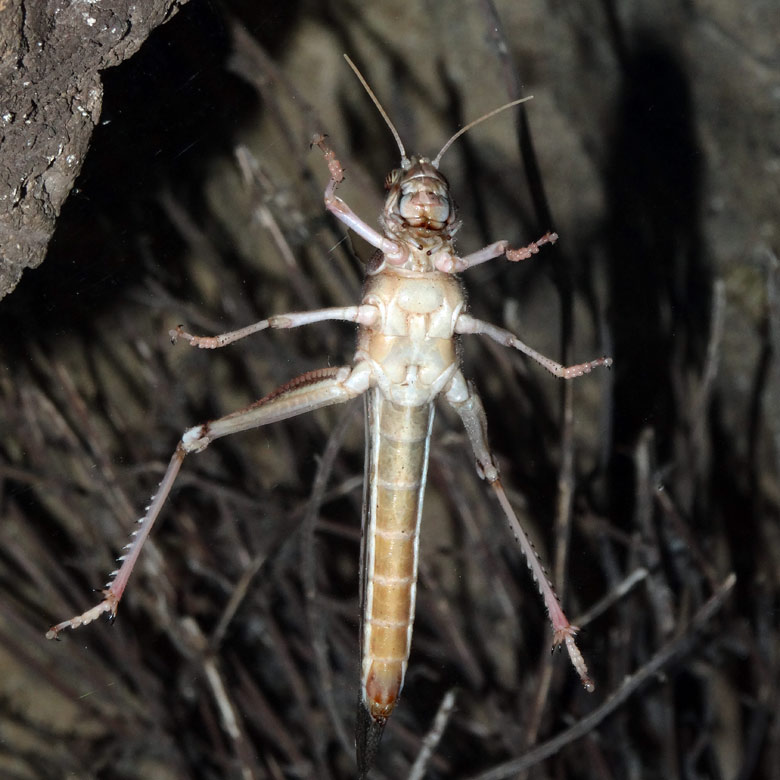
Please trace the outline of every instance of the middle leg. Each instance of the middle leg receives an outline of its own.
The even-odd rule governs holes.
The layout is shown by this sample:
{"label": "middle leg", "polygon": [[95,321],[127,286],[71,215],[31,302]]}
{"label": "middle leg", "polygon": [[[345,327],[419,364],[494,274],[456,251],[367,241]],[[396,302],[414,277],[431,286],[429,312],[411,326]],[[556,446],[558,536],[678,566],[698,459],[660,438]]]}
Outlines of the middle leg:
{"label": "middle leg", "polygon": [[275,315],[242,328],[213,336],[197,336],[184,331],[182,324],[168,332],[174,345],[180,337],[192,346],[204,349],[217,349],[266,329],[287,329],[324,321],[338,320],[357,323],[363,325],[374,325],[379,315],[378,309],[371,305],[364,304],[357,306],[339,307]]}
{"label": "middle leg", "polygon": [[612,358],[606,356],[580,364],[565,366],[543,355],[517,338],[514,334],[507,330],[465,314],[461,314],[456,321],[455,332],[459,334],[474,334],[485,335],[502,345],[514,348],[531,358],[559,378],[570,379],[578,377],[591,372],[593,368],[601,366],[609,367],[613,364]]}

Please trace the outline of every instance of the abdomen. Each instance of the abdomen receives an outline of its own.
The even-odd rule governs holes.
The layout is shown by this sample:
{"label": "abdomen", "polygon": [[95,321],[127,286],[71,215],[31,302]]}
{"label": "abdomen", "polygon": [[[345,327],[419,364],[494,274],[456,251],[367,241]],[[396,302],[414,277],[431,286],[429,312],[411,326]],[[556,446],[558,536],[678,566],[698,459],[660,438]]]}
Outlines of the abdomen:
{"label": "abdomen", "polygon": [[400,406],[385,399],[379,389],[373,388],[367,394],[367,453],[363,527],[361,657],[363,703],[375,721],[383,722],[392,711],[401,692],[410,650],[415,605],[420,522],[426,477],[431,426],[433,419],[433,403],[417,406]]}

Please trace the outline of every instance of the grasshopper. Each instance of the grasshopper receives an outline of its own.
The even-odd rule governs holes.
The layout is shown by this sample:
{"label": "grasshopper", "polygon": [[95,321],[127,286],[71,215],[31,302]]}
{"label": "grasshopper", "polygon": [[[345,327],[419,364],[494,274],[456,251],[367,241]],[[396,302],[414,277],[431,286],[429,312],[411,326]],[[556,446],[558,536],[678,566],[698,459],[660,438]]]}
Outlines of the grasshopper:
{"label": "grasshopper", "polygon": [[55,639],[63,629],[84,626],[106,612],[113,619],[137,558],[170,492],[186,455],[204,450],[216,439],[364,396],[366,409],[367,437],[361,555],[361,677],[356,734],[358,770],[363,778],[372,767],[384,727],[402,692],[410,651],[415,607],[420,528],[435,400],[441,397],[460,416],[474,454],[478,475],[489,484],[521,547],[542,596],[552,625],[554,646],[565,646],[586,690],[595,689],[574,638],[578,629],[567,620],[545,570],[502,488],[498,467],[488,445],[486,417],[476,387],[463,376],[457,351],[457,337],[477,333],[525,354],[559,378],[571,379],[612,363],[608,356],[566,367],[537,352],[508,331],[469,315],[459,273],[500,256],[516,263],[537,254],[543,245],[555,243],[557,235],[551,231],[524,247],[514,249],[503,239],[462,257],[455,252],[454,237],[460,225],[447,181],[439,169],[441,158],[455,140],[475,125],[530,98],[513,101],[469,123],[452,136],[433,159],[407,154],[398,132],[357,68],[347,59],[395,137],[401,156],[400,166],[386,177],[387,194],[380,220],[381,233],[365,222],[335,193],[345,172],[322,134],[311,141],[322,151],[331,176],[323,194],[326,209],[376,249],[367,266],[362,300],[358,305],[275,315],[238,330],[215,336],[195,336],[179,327],[170,332],[173,343],[182,338],[192,346],[207,349],[220,348],[263,330],[293,328],[329,320],[349,321],[360,326],[353,364],[312,371],[296,378],[242,410],[185,430],[159,487],[103,593],[103,600],[92,609],[50,628],[46,637]]}

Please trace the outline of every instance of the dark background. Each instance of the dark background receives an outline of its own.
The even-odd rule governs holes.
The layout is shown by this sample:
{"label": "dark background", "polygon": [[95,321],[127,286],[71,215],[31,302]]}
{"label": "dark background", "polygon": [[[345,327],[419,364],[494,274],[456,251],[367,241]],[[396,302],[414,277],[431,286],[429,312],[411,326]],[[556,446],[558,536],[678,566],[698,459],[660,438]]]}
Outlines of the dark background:
{"label": "dark background", "polygon": [[[477,476],[459,423],[445,412],[438,418],[429,476],[415,637],[404,696],[384,735],[376,776],[406,777],[446,691],[457,688],[456,707],[428,766],[428,777],[475,777],[582,722],[582,734],[530,771],[534,778],[771,778],[780,764],[778,729],[778,372],[771,346],[780,344],[776,226],[780,75],[771,3],[666,4],[652,12],[640,4],[394,3],[210,3],[192,0],[127,62],[103,73],[104,107],[80,176],[62,212],[46,261],[0,304],[2,385],[0,573],[0,765],[3,777],[354,777],[351,741],[357,686],[358,557],[363,445],[360,404],[332,409],[219,442],[184,464],[177,488],[142,556],[113,626],[99,622],[46,643],[45,628],[90,606],[186,427],[239,408],[306,370],[350,362],[355,334],[347,325],[319,325],[288,333],[264,333],[214,354],[170,345],[166,331],[182,321],[203,334],[229,330],[273,313],[356,303],[366,250],[324,214],[326,164],[308,144],[313,132],[327,132],[348,173],[341,195],[371,224],[381,208],[383,178],[399,159],[391,135],[340,55],[352,55],[396,124],[409,150],[433,156],[457,127],[519,94],[534,94],[522,122],[510,111],[459,139],[442,162],[465,222],[458,245],[464,253],[503,237],[520,246],[553,227],[561,242],[518,267],[497,259],[464,275],[475,315],[511,329],[543,353],[574,363],[610,353],[615,366],[566,385],[510,352],[472,336],[464,345],[465,371],[480,387],[509,496],[550,569],[572,620],[609,595],[617,600],[583,626],[579,643],[599,687],[586,695],[563,655],[552,656],[544,609],[495,502]],[[235,152],[241,146],[256,175],[243,179]],[[634,673],[642,685],[608,701]],[[721,586],[732,571],[738,583],[727,595]],[[235,594],[244,594],[228,621],[224,615]],[[311,497],[317,479],[326,479],[323,496]]]}

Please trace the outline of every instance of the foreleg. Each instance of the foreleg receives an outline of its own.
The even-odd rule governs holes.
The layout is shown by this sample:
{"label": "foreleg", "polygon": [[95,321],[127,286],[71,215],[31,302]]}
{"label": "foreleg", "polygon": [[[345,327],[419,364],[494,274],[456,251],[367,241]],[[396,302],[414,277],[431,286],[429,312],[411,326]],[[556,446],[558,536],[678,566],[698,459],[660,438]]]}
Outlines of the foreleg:
{"label": "foreleg", "polygon": [[324,200],[326,208],[344,224],[367,241],[371,245],[383,252],[388,263],[392,265],[402,265],[407,259],[408,251],[401,243],[388,238],[378,232],[357,216],[347,204],[335,194],[336,188],[344,179],[343,169],[333,150],[328,145],[323,135],[315,135],[312,141],[312,145],[317,145],[323,153],[330,173],[330,179],[324,193]]}
{"label": "foreleg", "polygon": [[579,629],[571,624],[563,611],[557,596],[537,553],[516,515],[501,485],[496,461],[489,449],[487,438],[487,421],[481,401],[472,384],[466,382],[462,375],[458,373],[444,396],[461,418],[474,453],[478,473],[492,488],[526,559],[529,568],[543,598],[554,633],[554,646],[565,645],[573,665],[587,691],[592,691],[596,688],[588,673],[588,669],[574,639]]}
{"label": "foreleg", "polygon": [[111,618],[115,617],[118,605],[142,548],[172,488],[186,454],[204,450],[214,439],[241,431],[259,427],[323,407],[345,402],[359,395],[367,389],[369,382],[369,372],[361,365],[355,367],[329,368],[307,373],[295,379],[244,409],[213,421],[188,429],[177,446],[158,490],[132,535],[132,539],[119,559],[121,566],[111,574],[111,578],[103,592],[103,600],[89,611],[53,626],[45,636],[52,640],[65,628],[75,628],[90,623],[102,614],[108,613]]}
{"label": "foreleg", "polygon": [[504,255],[512,262],[528,259],[539,252],[542,245],[555,243],[559,236],[553,232],[548,232],[539,239],[523,247],[512,249],[507,240],[495,242],[474,253],[461,257],[442,254],[436,263],[437,270],[448,273],[459,273],[472,267]]}

